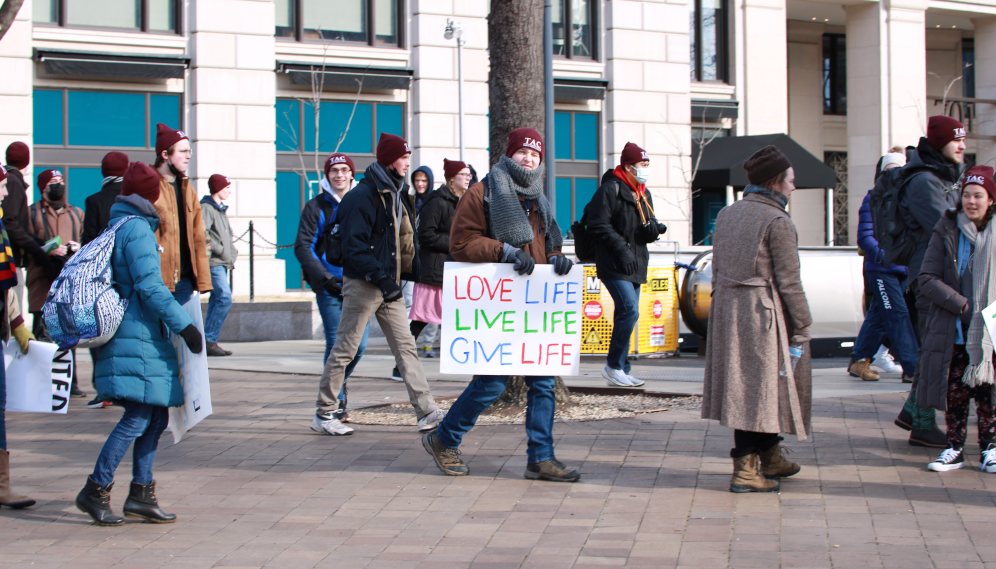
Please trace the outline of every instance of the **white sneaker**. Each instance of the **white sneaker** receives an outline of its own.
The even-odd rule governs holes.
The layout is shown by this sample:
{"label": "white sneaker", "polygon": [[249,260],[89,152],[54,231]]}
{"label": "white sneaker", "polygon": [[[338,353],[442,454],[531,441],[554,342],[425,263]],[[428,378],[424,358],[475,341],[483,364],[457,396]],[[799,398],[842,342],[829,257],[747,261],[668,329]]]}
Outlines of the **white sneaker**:
{"label": "white sneaker", "polygon": [[963,450],[949,447],[942,452],[938,458],[927,466],[928,470],[939,472],[943,472],[962,468],[964,465]]}
{"label": "white sneaker", "polygon": [[446,414],[446,410],[439,408],[437,408],[422,418],[418,420],[418,432],[427,432],[436,429]]}
{"label": "white sneaker", "polygon": [[626,377],[631,386],[636,387],[643,386],[645,383],[645,381],[639,379],[634,376],[629,374],[625,374]]}
{"label": "white sneaker", "polygon": [[625,373],[621,370],[616,370],[606,365],[602,372],[602,376],[606,379],[609,386],[628,387],[632,387]]}
{"label": "white sneaker", "polygon": [[893,357],[883,345],[876,354],[872,362],[872,365],[887,373],[899,373],[903,371],[902,366],[896,363]]}
{"label": "white sneaker", "polygon": [[989,473],[996,473],[996,443],[990,443],[986,449],[982,451],[981,459],[979,465],[981,471]]}
{"label": "white sneaker", "polygon": [[333,417],[322,416],[316,415],[311,426],[312,430],[319,433],[337,436],[351,435],[354,430],[349,427],[344,425],[338,420]]}

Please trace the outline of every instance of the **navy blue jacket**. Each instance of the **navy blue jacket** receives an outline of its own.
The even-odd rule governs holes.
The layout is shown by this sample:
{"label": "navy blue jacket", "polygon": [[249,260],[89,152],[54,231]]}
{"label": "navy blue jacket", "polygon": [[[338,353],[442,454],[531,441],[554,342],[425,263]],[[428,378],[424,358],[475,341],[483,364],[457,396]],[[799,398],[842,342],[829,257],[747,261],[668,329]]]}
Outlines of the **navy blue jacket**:
{"label": "navy blue jacket", "polygon": [[331,264],[324,257],[325,238],[337,218],[337,213],[340,203],[323,189],[319,194],[306,203],[301,213],[294,251],[297,259],[301,265],[304,278],[315,292],[323,291],[327,281],[334,277],[340,279],[343,275],[342,268]]}
{"label": "navy blue jacket", "polygon": [[865,252],[864,259],[864,271],[869,272],[877,272],[897,275],[905,277],[908,272],[907,267],[891,264],[886,268],[881,263],[884,259],[884,255],[874,235],[873,222],[869,204],[871,191],[869,191],[864,198],[859,210],[859,221],[857,231],[857,245]]}
{"label": "navy blue jacket", "polygon": [[950,208],[955,207],[959,198],[959,181],[961,174],[961,165],[948,164],[942,154],[931,147],[926,137],[921,137],[915,154],[904,168],[908,172],[909,180],[901,195],[899,212],[907,226],[912,229],[920,242],[909,264],[909,275],[915,278],[919,273],[933,229],[945,211]]}

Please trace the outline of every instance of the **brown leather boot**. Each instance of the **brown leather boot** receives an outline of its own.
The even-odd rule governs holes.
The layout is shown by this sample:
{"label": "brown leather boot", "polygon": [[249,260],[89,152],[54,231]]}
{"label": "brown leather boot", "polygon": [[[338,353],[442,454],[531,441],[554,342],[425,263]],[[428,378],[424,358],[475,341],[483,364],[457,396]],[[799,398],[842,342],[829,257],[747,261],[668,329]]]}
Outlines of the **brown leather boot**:
{"label": "brown leather boot", "polygon": [[854,377],[858,377],[865,381],[877,381],[881,378],[875,371],[871,369],[871,358],[864,358],[866,359],[857,360],[850,365],[848,369],[850,375]]}
{"label": "brown leather boot", "polygon": [[777,492],[780,487],[778,480],[770,480],[762,476],[758,471],[758,454],[750,454],[748,455],[733,459],[734,467],[734,472],[731,480],[730,491],[736,493],[759,492]]}
{"label": "brown leather boot", "polygon": [[20,495],[12,491],[10,483],[9,453],[5,450],[0,449],[0,507],[6,507],[14,509],[19,509],[28,507],[33,505],[37,502],[29,497]]}
{"label": "brown leather boot", "polygon": [[767,450],[759,453],[761,472],[765,478],[773,480],[792,476],[801,471],[801,466],[797,463],[787,460],[785,454],[791,450],[781,447],[780,443],[777,443]]}

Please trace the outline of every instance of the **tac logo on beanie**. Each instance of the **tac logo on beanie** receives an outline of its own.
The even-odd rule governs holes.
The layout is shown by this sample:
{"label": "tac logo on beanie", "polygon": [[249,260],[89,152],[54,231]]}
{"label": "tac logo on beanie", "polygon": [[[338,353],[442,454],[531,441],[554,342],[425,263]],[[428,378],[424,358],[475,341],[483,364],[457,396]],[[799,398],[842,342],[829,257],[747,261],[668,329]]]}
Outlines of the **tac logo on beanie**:
{"label": "tac logo on beanie", "polygon": [[45,188],[53,178],[58,177],[62,177],[63,175],[61,171],[57,169],[46,169],[39,174],[37,179],[38,183],[38,188]]}
{"label": "tac logo on beanie", "polygon": [[161,156],[162,152],[167,150],[180,141],[189,138],[183,131],[173,129],[162,123],[157,123],[156,128],[156,155]]}
{"label": "tac logo on beanie", "polygon": [[936,115],[929,118],[927,130],[927,139],[932,148],[936,150],[941,150],[945,145],[954,140],[966,139],[967,131],[964,125],[959,121],[951,117],[944,115]]}
{"label": "tac logo on beanie", "polygon": [[376,154],[377,162],[383,166],[387,166],[407,154],[411,154],[412,151],[408,143],[402,137],[387,133],[381,133],[376,150]]}
{"label": "tac logo on beanie", "polygon": [[964,175],[962,186],[962,190],[969,185],[978,185],[983,187],[992,199],[996,200],[996,182],[994,182],[994,171],[993,167],[987,166],[974,166]]}
{"label": "tac logo on beanie", "polygon": [[620,164],[625,165],[633,164],[644,161],[650,161],[649,154],[639,146],[631,142],[627,142],[622,151],[620,160]]}
{"label": "tac logo on beanie", "polygon": [[354,178],[356,170],[354,163],[350,157],[341,153],[332,153],[326,160],[324,169],[324,173],[327,178],[333,166],[337,164],[344,164],[348,166]]}
{"label": "tac logo on beanie", "polygon": [[219,174],[213,174],[209,179],[208,183],[210,194],[213,195],[223,190],[227,187],[231,185],[231,181],[226,176]]}
{"label": "tac logo on beanie", "polygon": [[543,143],[543,138],[535,129],[525,127],[516,129],[509,133],[505,155],[510,158],[521,148],[529,148],[539,153],[542,162],[544,154]]}

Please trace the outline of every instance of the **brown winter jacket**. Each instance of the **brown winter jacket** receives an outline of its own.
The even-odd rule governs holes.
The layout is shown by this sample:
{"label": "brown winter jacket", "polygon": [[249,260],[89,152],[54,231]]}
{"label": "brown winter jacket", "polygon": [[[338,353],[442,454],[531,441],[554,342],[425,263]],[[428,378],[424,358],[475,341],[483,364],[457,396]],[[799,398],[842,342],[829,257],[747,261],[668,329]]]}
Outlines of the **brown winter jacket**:
{"label": "brown winter jacket", "polygon": [[[31,205],[29,209],[27,232],[45,242],[57,236],[61,237],[63,245],[67,245],[69,241],[80,242],[82,231],[84,213],[80,208],[67,204],[58,211],[54,210],[47,201],[43,200]],[[27,269],[26,284],[28,291],[28,300],[29,312],[41,312],[53,281],[48,278],[45,268],[36,263],[32,258]]]}
{"label": "brown winter jacket", "polygon": [[[176,195],[173,185],[160,175],[160,196],[154,206],[162,219],[156,232],[157,242],[163,249],[161,256],[161,266],[163,282],[172,293],[180,277],[180,249]],[[186,211],[187,239],[194,276],[193,288],[202,293],[211,291],[212,287],[207,246],[201,206],[188,178],[184,177],[181,182]]]}
{"label": "brown winter jacket", "polygon": [[787,213],[773,199],[757,194],[748,194],[741,200],[721,210],[716,221],[713,242],[713,297],[709,315],[705,374],[703,390],[702,417],[717,420],[729,428],[764,433],[791,433],[805,440],[810,430],[811,406],[811,364],[808,343],[804,344],[803,353],[791,376],[780,376],[779,372],[789,359],[787,351],[792,335],[807,335],[812,318],[801,282],[796,228]]}
{"label": "brown winter jacket", "polygon": [[[496,263],[502,260],[503,243],[488,236],[488,221],[485,216],[483,196],[484,190],[484,181],[471,186],[457,204],[451,225],[449,242],[451,255],[455,261],[477,263]],[[547,264],[546,241],[546,234],[540,231],[541,227],[539,209],[535,208],[529,213],[529,220],[534,236],[533,241],[521,248],[530,254],[537,264]],[[549,255],[562,256],[561,248],[556,248]],[[524,199],[520,194],[519,201],[524,203]]]}
{"label": "brown winter jacket", "polygon": [[957,332],[957,320],[968,304],[968,300],[960,293],[961,287],[957,256],[960,229],[957,226],[956,215],[952,209],[943,214],[934,229],[929,240],[918,278],[920,293],[931,301],[926,324],[923,343],[920,354],[920,373],[917,385],[916,402],[921,406],[943,410],[947,409],[948,379]]}

